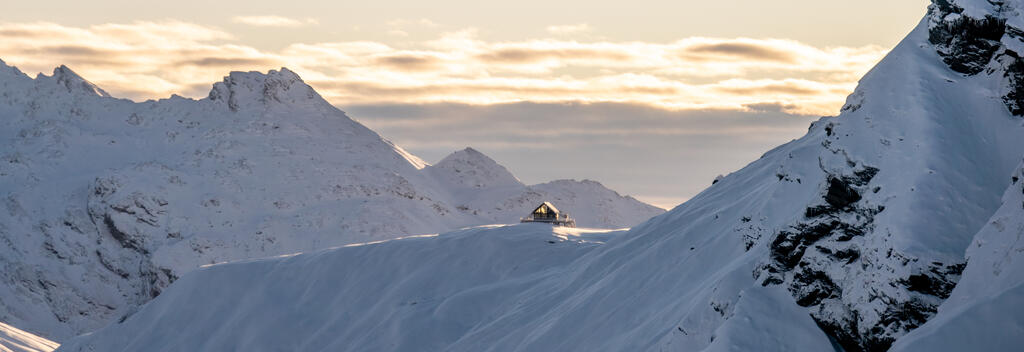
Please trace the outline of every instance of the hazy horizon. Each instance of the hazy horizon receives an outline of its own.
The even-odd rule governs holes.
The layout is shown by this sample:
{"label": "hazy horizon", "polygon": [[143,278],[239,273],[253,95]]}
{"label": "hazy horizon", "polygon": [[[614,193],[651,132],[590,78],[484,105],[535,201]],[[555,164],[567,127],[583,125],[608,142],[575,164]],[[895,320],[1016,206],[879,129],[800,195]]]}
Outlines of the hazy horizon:
{"label": "hazy horizon", "polygon": [[668,208],[697,194],[718,174],[727,174],[752,161],[767,150],[803,134],[809,122],[823,115],[834,115],[858,81],[924,14],[927,0],[907,2],[823,3],[803,0],[788,3],[688,2],[603,5],[571,1],[557,3],[528,1],[511,6],[455,1],[420,4],[398,1],[367,3],[312,2],[284,9],[271,2],[257,1],[240,8],[229,3],[178,2],[173,6],[116,1],[83,4],[64,1],[20,3],[0,18],[0,59],[31,74],[65,64],[115,96],[141,100],[178,95],[200,98],[227,72],[291,68],[333,104],[397,144],[433,163],[462,147],[473,146],[499,161],[527,184],[565,178],[597,180],[619,192]]}

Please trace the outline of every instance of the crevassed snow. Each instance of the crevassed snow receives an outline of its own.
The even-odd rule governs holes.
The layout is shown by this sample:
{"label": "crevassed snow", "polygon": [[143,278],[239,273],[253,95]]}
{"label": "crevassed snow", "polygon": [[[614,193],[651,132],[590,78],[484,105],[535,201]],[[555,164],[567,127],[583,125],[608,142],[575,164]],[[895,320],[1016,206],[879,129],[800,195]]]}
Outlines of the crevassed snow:
{"label": "crevassed snow", "polygon": [[[746,167],[723,178],[690,201],[589,249],[559,254],[507,243],[536,234],[535,228],[521,226],[364,246],[377,253],[372,261],[327,265],[346,256],[345,249],[264,262],[214,267],[181,280],[125,322],[66,343],[67,351],[140,349],[174,341],[188,347],[245,345],[251,350],[298,349],[310,350],[619,351],[732,349],[768,342],[762,349],[825,348],[824,334],[848,350],[883,350],[922,324],[935,324],[919,332],[948,334],[960,324],[984,324],[960,331],[968,342],[995,335],[1014,339],[1019,309],[995,309],[1018,301],[1015,282],[1008,280],[1008,290],[988,285],[983,296],[973,296],[962,286],[989,277],[975,272],[992,268],[986,262],[1020,266],[998,256],[1009,253],[1003,244],[985,247],[987,237],[1015,238],[1020,230],[991,231],[1019,214],[1006,207],[1007,187],[1020,192],[1010,175],[1024,156],[1024,119],[1010,114],[1003,100],[1006,68],[996,61],[980,63],[987,69],[971,76],[952,71],[929,41],[928,17],[862,80],[840,115],[815,121],[806,136],[774,149]],[[483,289],[460,278],[475,278],[486,268],[551,262],[552,255],[565,257],[556,267],[534,266],[524,279],[507,274],[479,277]],[[443,302],[421,311],[403,306],[394,292],[445,292]],[[380,276],[387,281],[347,285],[342,279]],[[779,336],[743,332],[752,328],[769,328]],[[250,278],[222,285],[232,273]],[[405,255],[411,246],[431,255]],[[204,315],[204,311],[230,310],[230,314]],[[982,319],[1012,323],[1008,325],[982,323]],[[909,334],[907,348],[918,342]],[[947,300],[954,285],[960,292]],[[288,267],[275,276],[275,266]],[[983,335],[982,326],[997,332]],[[793,302],[782,303],[786,291]],[[265,309],[285,318],[271,318]],[[312,306],[328,307],[311,313]]]}
{"label": "crevassed snow", "polygon": [[542,201],[550,200],[571,213],[582,226],[625,228],[664,211],[587,182],[567,182],[563,186],[535,189],[519,183],[506,169],[480,153],[457,167],[481,170],[478,179],[506,178],[512,184],[467,184],[452,174],[434,172],[448,163],[432,167],[353,120],[321,98],[292,71],[233,72],[214,85],[207,99],[193,100],[180,97],[138,103],[115,98],[63,66],[33,79],[0,61],[0,191],[0,316],[0,320],[57,340],[97,329],[127,314],[156,295],[171,281],[200,265],[293,253],[414,234],[435,233],[474,225],[515,222]]}

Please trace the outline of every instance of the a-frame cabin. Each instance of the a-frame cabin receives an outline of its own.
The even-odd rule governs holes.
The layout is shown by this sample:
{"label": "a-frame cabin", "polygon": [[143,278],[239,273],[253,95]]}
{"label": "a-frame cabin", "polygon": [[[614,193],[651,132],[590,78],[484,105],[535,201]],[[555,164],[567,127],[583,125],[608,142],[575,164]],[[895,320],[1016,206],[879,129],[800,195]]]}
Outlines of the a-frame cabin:
{"label": "a-frame cabin", "polygon": [[521,219],[522,223],[534,222],[550,223],[555,226],[576,227],[575,222],[568,214],[560,212],[554,205],[549,202],[544,202],[537,207],[526,217]]}

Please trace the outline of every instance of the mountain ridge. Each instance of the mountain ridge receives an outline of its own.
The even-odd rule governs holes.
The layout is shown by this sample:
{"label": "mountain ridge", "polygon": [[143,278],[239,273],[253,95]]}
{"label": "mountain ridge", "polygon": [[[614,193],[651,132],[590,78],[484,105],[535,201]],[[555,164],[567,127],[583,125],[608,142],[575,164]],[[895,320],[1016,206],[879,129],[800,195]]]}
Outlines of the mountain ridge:
{"label": "mountain ridge", "polygon": [[[517,221],[545,193],[514,189],[488,198],[443,187],[450,182],[424,171],[428,164],[349,117],[329,103],[287,68],[265,72],[234,72],[212,86],[210,96],[197,100],[178,97],[140,102],[113,98],[65,66],[58,67],[52,76],[29,77],[13,66],[0,66],[0,116],[8,127],[0,131],[0,190],[0,240],[10,244],[0,251],[0,262],[6,269],[0,276],[0,320],[57,340],[99,328],[133,311],[183,274],[205,264],[306,251],[414,234],[435,233],[475,225]],[[604,205],[562,204],[584,223],[612,227],[626,227],[663,211],[621,196]],[[612,205],[628,211],[613,219],[595,211]],[[459,208],[470,195],[476,208]]]}

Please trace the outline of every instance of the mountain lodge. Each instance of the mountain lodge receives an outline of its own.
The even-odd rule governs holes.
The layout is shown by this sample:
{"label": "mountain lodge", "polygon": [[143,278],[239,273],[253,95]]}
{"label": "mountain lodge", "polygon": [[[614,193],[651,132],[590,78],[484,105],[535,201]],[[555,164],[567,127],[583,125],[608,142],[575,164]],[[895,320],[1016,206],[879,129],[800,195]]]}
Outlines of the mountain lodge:
{"label": "mountain lodge", "polygon": [[549,202],[545,201],[531,212],[527,217],[521,219],[521,223],[535,222],[550,223],[555,226],[571,227],[576,228],[575,220],[571,218],[566,213],[562,213]]}

